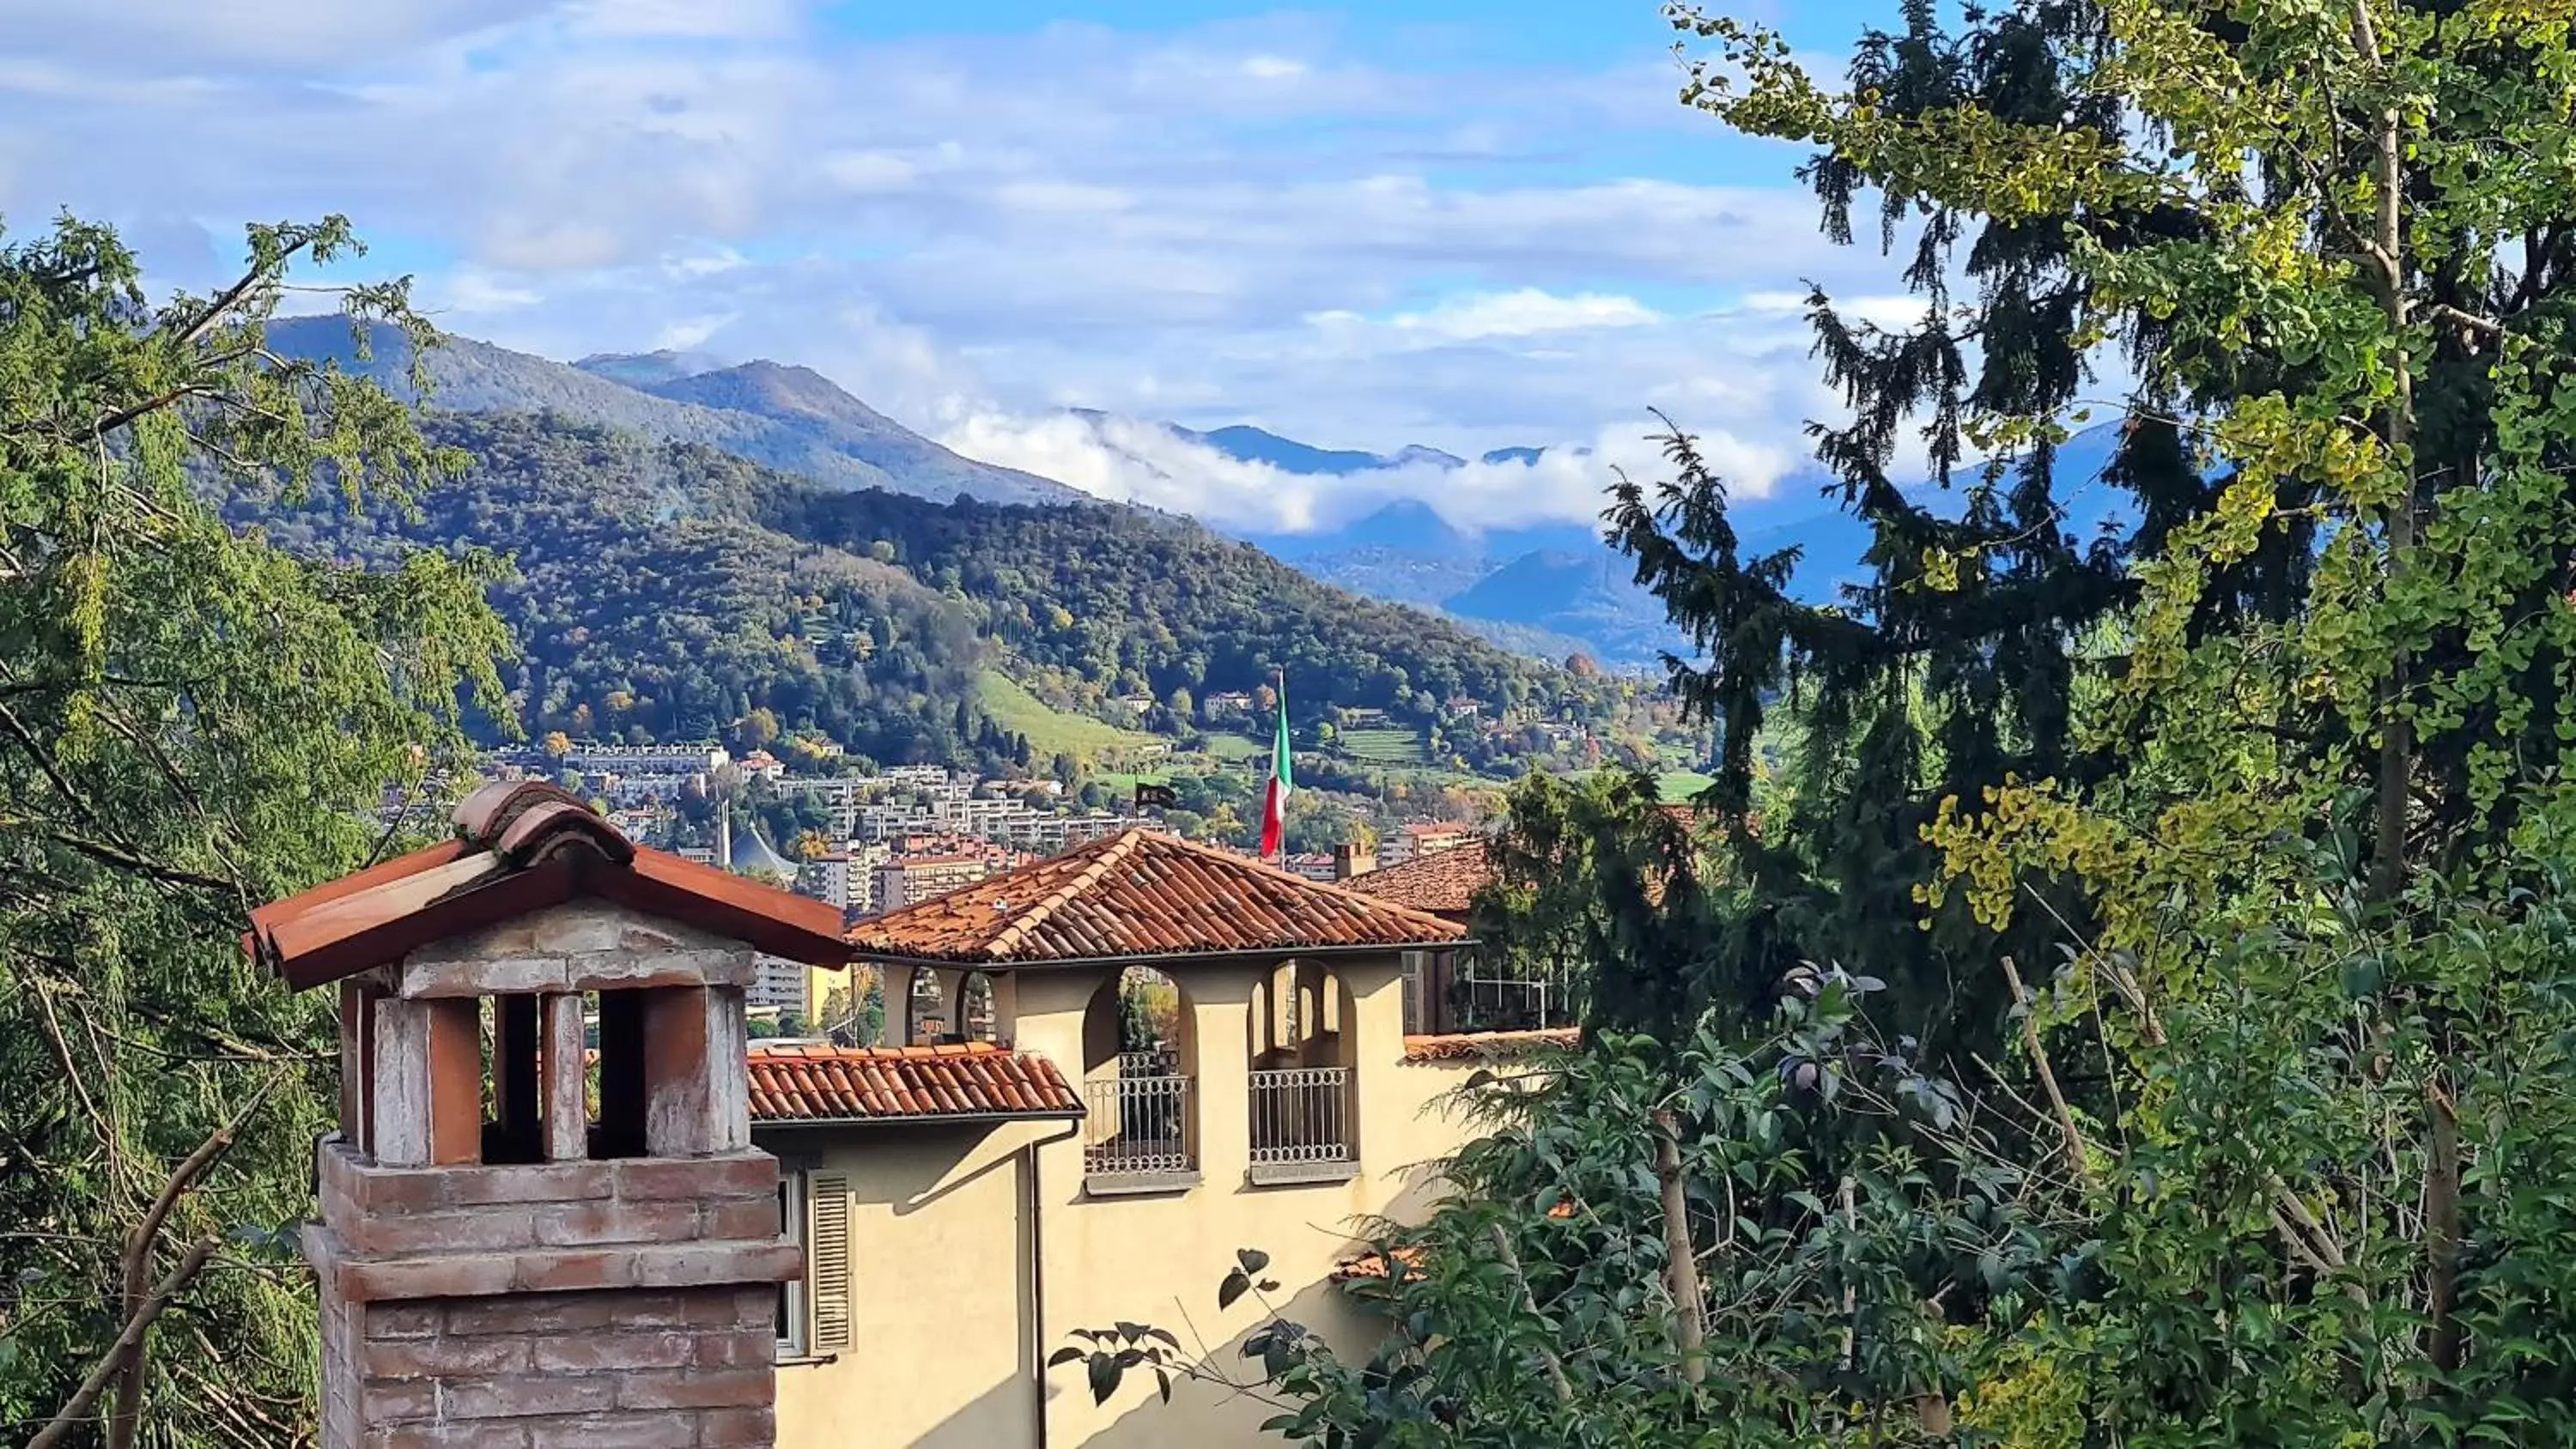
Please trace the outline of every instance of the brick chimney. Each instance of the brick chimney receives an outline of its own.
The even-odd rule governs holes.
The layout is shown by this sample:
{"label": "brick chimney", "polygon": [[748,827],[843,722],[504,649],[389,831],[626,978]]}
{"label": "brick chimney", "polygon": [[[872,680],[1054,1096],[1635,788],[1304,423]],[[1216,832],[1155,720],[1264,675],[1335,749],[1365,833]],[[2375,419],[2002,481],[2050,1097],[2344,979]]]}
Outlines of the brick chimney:
{"label": "brick chimney", "polygon": [[634,845],[553,786],[505,783],[480,790],[457,810],[461,838],[253,913],[252,949],[299,988],[337,981],[341,1004],[341,1123],[317,1150],[321,1217],[303,1232],[322,1312],[322,1449],[645,1445],[772,1446],[777,1286],[801,1273],[801,1253],[783,1236],[776,1160],[749,1145],[744,995],[761,951],[826,965],[845,962],[837,910]]}
{"label": "brick chimney", "polygon": [[1375,847],[1350,842],[1335,845],[1333,853],[1334,878],[1337,882],[1346,881],[1373,871],[1376,867]]}

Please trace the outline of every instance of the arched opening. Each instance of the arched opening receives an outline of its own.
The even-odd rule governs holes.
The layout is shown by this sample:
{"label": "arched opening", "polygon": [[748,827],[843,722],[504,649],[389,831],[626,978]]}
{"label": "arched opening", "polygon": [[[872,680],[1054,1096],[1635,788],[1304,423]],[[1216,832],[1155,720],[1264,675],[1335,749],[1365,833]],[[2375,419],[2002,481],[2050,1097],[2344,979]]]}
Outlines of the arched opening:
{"label": "arched opening", "polygon": [[951,1005],[944,990],[940,972],[928,969],[917,969],[912,972],[909,1020],[911,1028],[905,1041],[895,1044],[906,1046],[936,1044],[948,1039],[952,1030]]}
{"label": "arched opening", "polygon": [[990,977],[981,972],[969,972],[961,983],[952,1031],[956,1039],[972,1042],[994,1042],[998,1040],[998,1011],[994,985]]}
{"label": "arched opening", "polygon": [[1279,964],[1256,986],[1249,1094],[1252,1181],[1258,1182],[1340,1181],[1356,1173],[1357,1148],[1353,1090],[1355,1066],[1343,1027],[1354,1013],[1346,986],[1327,964],[1294,960]]}
{"label": "arched opening", "polygon": [[1132,966],[1104,980],[1085,1011],[1086,1178],[1092,1191],[1148,1191],[1189,1185],[1197,1181],[1196,1056],[1186,995],[1172,978],[1150,968]]}

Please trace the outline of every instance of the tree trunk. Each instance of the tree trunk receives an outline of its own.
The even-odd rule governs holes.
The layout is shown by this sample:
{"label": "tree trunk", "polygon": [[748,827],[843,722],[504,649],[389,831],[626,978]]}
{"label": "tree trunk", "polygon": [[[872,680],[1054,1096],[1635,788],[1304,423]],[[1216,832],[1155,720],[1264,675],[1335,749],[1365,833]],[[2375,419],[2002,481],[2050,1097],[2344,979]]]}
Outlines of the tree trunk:
{"label": "tree trunk", "polygon": [[[2418,491],[2413,456],[2415,425],[2411,350],[2402,339],[2410,320],[2404,260],[2402,116],[2393,106],[2380,115],[2376,135],[2375,215],[2369,249],[2377,269],[2374,288],[2394,338],[2390,356],[2393,390],[2384,416],[2383,439],[2401,481],[2386,522],[2387,578],[2392,591],[2405,579],[2416,542]],[[2411,676],[2411,652],[2401,645],[2393,651],[2380,691],[2380,744],[2375,808],[2376,830],[2370,878],[2372,896],[2383,904],[2394,904],[2406,880],[2406,827],[2415,741],[2403,707]],[[2367,0],[2353,0],[2353,44],[2365,63],[2385,78],[2387,67],[2379,49]]]}
{"label": "tree trunk", "polygon": [[2460,1235],[2459,1202],[2461,1175],[2456,1107],[2438,1076],[2426,1089],[2429,1124],[2429,1140],[2425,1192],[2426,1309],[2430,1327],[2428,1350],[2434,1366],[2446,1374],[2460,1367],[2463,1334],[2455,1313],[2457,1264]]}
{"label": "tree trunk", "polygon": [[1674,1304],[1674,1337],[1684,1381],[1696,1388],[1705,1378],[1705,1307],[1687,1216],[1687,1206],[1675,1113],[1659,1108],[1652,1117],[1655,1134],[1654,1172],[1660,1189],[1663,1239],[1667,1254],[1666,1285]]}
{"label": "tree trunk", "polygon": [[[2416,541],[2419,487],[2414,461],[2415,411],[2411,373],[2412,355],[2402,338],[2410,320],[2404,259],[2404,120],[2393,104],[2382,111],[2375,129],[2375,215],[2369,249],[2378,270],[2375,289],[2395,341],[2391,354],[2393,388],[2384,419],[2384,440],[2401,479],[2387,522],[2387,580],[2392,593],[2406,579]],[[2437,1369],[2456,1369],[2462,1338],[2454,1317],[2461,1180],[2456,1109],[2438,1071],[2426,1088],[2428,1138],[2422,1197],[2425,1214],[2425,1306],[2429,1327],[2428,1351]],[[2383,908],[2395,908],[2407,879],[2406,827],[2415,740],[2403,707],[2411,673],[2410,650],[2396,647],[2379,695],[2381,740],[2375,808],[2376,836],[2370,874],[2371,896]],[[2368,0],[2352,0],[2352,40],[2360,59],[2386,83],[2389,68],[2378,44]]]}

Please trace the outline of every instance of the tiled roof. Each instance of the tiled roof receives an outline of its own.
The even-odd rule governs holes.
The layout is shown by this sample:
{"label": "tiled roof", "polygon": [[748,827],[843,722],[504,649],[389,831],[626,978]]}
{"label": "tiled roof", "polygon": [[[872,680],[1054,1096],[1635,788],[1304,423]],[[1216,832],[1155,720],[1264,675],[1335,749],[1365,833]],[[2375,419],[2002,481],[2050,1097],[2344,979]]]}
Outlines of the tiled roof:
{"label": "tiled roof", "polygon": [[861,956],[1003,965],[1361,947],[1399,948],[1461,940],[1462,928],[1439,917],[1303,878],[1256,860],[1155,832],[1131,829],[863,922],[850,935]]}
{"label": "tiled roof", "polygon": [[[1426,1245],[1413,1244],[1394,1248],[1385,1252],[1370,1252],[1346,1261],[1336,1266],[1329,1275],[1331,1282],[1346,1283],[1362,1280],[1381,1280],[1390,1277],[1389,1259],[1402,1264],[1411,1275],[1420,1276],[1428,1260]],[[1574,1217],[1578,1210],[1573,1202],[1560,1202],[1548,1209],[1547,1218],[1561,1221]]]}
{"label": "tiled roof", "polygon": [[1074,1118],[1082,1114],[1081,1102],[1050,1060],[1040,1054],[1009,1051],[988,1043],[892,1048],[846,1048],[824,1045],[755,1046],[748,1059],[751,1118],[758,1124],[904,1120],[952,1117]]}
{"label": "tiled roof", "polygon": [[1328,1277],[1336,1284],[1360,1280],[1385,1279],[1389,1277],[1389,1257],[1401,1263],[1414,1275],[1419,1275],[1427,1258],[1424,1245],[1417,1244],[1395,1248],[1385,1253],[1371,1252],[1336,1265]]}
{"label": "tiled roof", "polygon": [[1473,1059],[1504,1059],[1540,1051],[1569,1049],[1579,1045],[1580,1034],[1576,1027],[1532,1030],[1441,1035],[1410,1035],[1404,1038],[1402,1060],[1409,1062]]}
{"label": "tiled roof", "polygon": [[1485,850],[1475,845],[1464,845],[1417,856],[1402,863],[1357,875],[1347,883],[1351,889],[1402,905],[1440,914],[1464,916],[1471,908],[1475,893],[1493,876]]}
{"label": "tiled roof", "polygon": [[399,960],[411,950],[581,897],[599,897],[750,945],[771,955],[814,964],[842,964],[850,957],[836,908],[663,852],[639,847],[575,796],[547,782],[507,781],[484,785],[465,798],[451,817],[458,837],[253,910],[244,948],[300,990]]}

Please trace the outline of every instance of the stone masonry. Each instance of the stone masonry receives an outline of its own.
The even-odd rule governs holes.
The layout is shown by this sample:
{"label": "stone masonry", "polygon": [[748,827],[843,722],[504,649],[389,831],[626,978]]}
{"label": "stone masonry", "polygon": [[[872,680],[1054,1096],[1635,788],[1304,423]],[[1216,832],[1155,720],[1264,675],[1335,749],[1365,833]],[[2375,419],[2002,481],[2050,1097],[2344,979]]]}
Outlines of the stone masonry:
{"label": "stone masonry", "polygon": [[322,1220],[306,1228],[306,1251],[318,1274],[323,1320],[325,1449],[697,1449],[771,1445],[776,1285],[801,1269],[798,1251],[777,1234],[776,1162],[764,1153],[742,1152],[691,1160],[653,1159],[464,1167],[390,1168],[368,1164],[336,1139],[319,1149]]}

